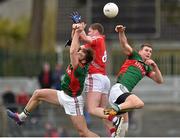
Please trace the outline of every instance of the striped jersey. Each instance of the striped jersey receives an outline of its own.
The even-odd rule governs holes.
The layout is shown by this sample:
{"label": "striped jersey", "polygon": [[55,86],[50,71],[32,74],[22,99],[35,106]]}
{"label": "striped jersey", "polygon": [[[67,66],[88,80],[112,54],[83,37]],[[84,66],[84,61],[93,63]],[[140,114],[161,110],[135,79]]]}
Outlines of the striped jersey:
{"label": "striped jersey", "polygon": [[93,39],[92,43],[89,43],[85,44],[85,47],[88,48],[89,48],[89,47],[93,49],[95,56],[94,60],[91,63],[89,67],[89,74],[94,74],[98,73],[99,75],[99,73],[105,75],[106,73],[106,67],[107,55],[106,50],[105,37],[104,35],[101,35],[97,36],[93,36],[92,39]]}
{"label": "striped jersey", "polygon": [[81,95],[82,91],[83,91],[84,83],[86,76],[88,72],[88,67],[89,65],[87,64],[83,66],[82,65],[78,65],[77,67],[73,69],[72,65],[70,64],[67,68],[64,76],[61,83],[61,87],[64,92],[68,95],[72,97],[76,97],[80,95]]}
{"label": "striped jersey", "polygon": [[145,75],[149,77],[151,71],[152,71],[151,67],[143,62],[141,56],[135,51],[133,51],[128,57],[125,61],[124,63],[120,69],[119,73],[118,74],[117,83],[120,83],[124,85],[129,91],[130,93],[132,90],[137,84]]}

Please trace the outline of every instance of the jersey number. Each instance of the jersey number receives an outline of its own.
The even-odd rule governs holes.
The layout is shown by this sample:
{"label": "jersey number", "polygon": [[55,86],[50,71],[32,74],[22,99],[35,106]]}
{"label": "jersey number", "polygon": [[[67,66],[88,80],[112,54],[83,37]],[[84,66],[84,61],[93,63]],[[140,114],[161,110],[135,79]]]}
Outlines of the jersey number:
{"label": "jersey number", "polygon": [[107,60],[107,52],[105,50],[103,57],[102,56],[102,61],[104,64]]}

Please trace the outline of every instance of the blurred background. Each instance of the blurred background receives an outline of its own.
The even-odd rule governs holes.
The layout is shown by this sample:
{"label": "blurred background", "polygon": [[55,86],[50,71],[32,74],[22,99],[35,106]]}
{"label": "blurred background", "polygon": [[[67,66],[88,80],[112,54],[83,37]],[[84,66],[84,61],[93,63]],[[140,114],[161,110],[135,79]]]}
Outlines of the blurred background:
{"label": "blurred background", "polygon": [[[127,135],[131,137],[135,136],[148,137],[154,136],[161,137],[175,137],[180,136],[180,110],[179,106],[180,102],[180,19],[180,0],[110,0],[118,5],[119,9],[119,13],[117,17],[109,19],[104,16],[102,11],[104,5],[111,1],[107,0],[100,1],[96,0],[0,0],[0,136],[18,136],[22,137],[33,136],[43,136],[47,137],[60,136],[78,136],[67,116],[66,117],[63,108],[43,103],[38,107],[23,127],[16,126],[12,120],[6,118],[5,108],[9,108],[15,111],[22,111],[25,105],[36,88],[40,88],[47,87],[59,89],[59,82],[69,61],[69,50],[63,46],[70,37],[72,21],[69,16],[73,11],[78,11],[82,16],[84,21],[89,25],[94,22],[98,22],[104,25],[108,51],[108,74],[113,85],[117,81],[115,77],[119,70],[119,68],[125,58],[121,52],[119,47],[118,36],[115,32],[114,29],[117,24],[122,24],[126,26],[126,31],[129,42],[133,47],[138,49],[142,43],[147,42],[151,43],[154,49],[153,58],[158,65],[165,79],[165,83],[161,85],[156,84],[148,78],[143,79],[134,90],[137,95],[142,98],[145,103],[145,108],[131,112],[129,132]],[[91,116],[85,112],[86,117],[89,128],[102,136],[108,136],[107,132],[103,125],[98,118]],[[50,77],[49,82],[45,84],[42,80],[43,72],[48,72]]]}

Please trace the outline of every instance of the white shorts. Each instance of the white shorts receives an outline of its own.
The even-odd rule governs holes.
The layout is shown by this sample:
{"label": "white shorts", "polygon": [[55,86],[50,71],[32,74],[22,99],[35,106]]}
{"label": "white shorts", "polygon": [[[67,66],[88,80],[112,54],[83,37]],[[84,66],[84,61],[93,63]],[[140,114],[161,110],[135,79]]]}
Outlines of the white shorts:
{"label": "white shorts", "polygon": [[60,105],[62,105],[64,107],[65,111],[66,114],[75,116],[79,115],[83,115],[84,101],[82,96],[81,95],[77,97],[71,97],[68,95],[63,91],[57,91],[57,94]]}
{"label": "white shorts", "polygon": [[86,78],[85,82],[84,91],[87,92],[92,91],[90,92],[94,91],[103,93],[107,94],[109,93],[110,85],[110,81],[108,77],[106,76],[108,75],[96,74],[88,74],[88,76]]}
{"label": "white shorts", "polygon": [[129,92],[127,88],[121,84],[119,83],[115,83],[117,84],[113,85],[110,91],[109,98],[109,103],[112,104],[116,101],[118,97],[124,93],[125,93]]}

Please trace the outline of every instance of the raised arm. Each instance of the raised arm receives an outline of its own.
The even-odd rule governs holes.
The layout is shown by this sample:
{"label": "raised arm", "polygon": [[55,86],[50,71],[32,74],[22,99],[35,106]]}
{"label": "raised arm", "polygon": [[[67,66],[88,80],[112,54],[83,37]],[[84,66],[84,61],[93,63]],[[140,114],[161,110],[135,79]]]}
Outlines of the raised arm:
{"label": "raised arm", "polygon": [[71,38],[72,40],[75,32],[75,30],[76,24],[72,24],[72,29],[71,34]]}
{"label": "raised arm", "polygon": [[75,30],[79,28],[80,24],[81,23],[73,23],[72,26],[71,37],[73,40],[74,33],[75,35]]}
{"label": "raised arm", "polygon": [[132,48],[128,43],[127,38],[125,34],[125,27],[122,25],[117,25],[115,29],[115,31],[119,33],[119,41],[121,45],[120,45],[123,51],[126,55],[130,55],[132,53],[133,49]]}
{"label": "raised arm", "polygon": [[81,34],[80,35],[80,39],[84,42],[88,43],[92,43],[93,40],[92,37],[88,36],[84,30],[83,30]]}
{"label": "raised arm", "polygon": [[[92,43],[93,40],[92,37],[88,36],[84,30],[82,30],[82,32],[80,34],[80,40],[86,43]],[[72,26],[71,38],[73,38],[75,31],[75,29],[77,25],[75,22]],[[84,24],[84,27],[87,25],[83,23],[85,22],[80,22]]]}
{"label": "raised arm", "polygon": [[80,43],[79,40],[80,34],[84,28],[85,27],[83,23],[79,23],[81,24],[76,24],[73,29],[72,31],[74,31],[74,34],[72,38],[72,41],[70,49],[70,57],[71,63],[73,67],[73,68],[77,67],[77,66],[79,63],[78,51],[80,47]]}

